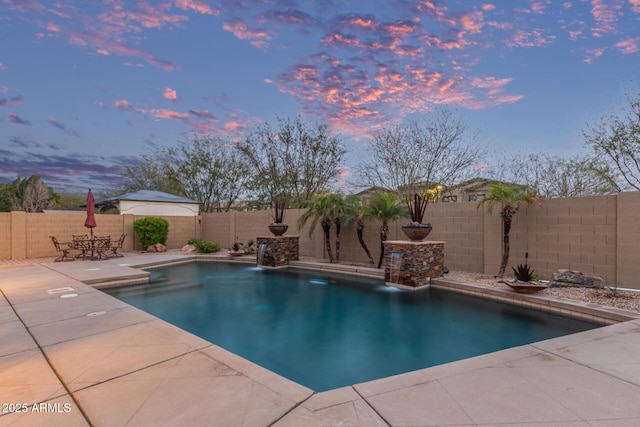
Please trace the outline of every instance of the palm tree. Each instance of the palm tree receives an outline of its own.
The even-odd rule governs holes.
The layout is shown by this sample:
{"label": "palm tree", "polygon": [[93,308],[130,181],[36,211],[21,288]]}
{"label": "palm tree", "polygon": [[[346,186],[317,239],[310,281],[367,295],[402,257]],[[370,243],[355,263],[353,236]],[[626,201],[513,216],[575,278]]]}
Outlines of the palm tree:
{"label": "palm tree", "polygon": [[367,255],[371,267],[375,266],[371,253],[366,244],[363,237],[364,229],[365,228],[364,221],[366,217],[367,211],[361,200],[358,196],[353,195],[347,197],[344,202],[344,211],[343,222],[345,226],[355,220],[356,230],[358,239],[361,246]]}
{"label": "palm tree", "polygon": [[539,200],[539,196],[533,192],[526,186],[515,184],[509,184],[497,183],[491,185],[484,199],[478,203],[477,208],[486,205],[488,212],[492,213],[493,207],[498,204],[502,206],[500,214],[502,220],[503,234],[502,260],[497,277],[503,277],[508,262],[510,246],[509,237],[513,217],[523,203],[530,205],[534,202]]}
{"label": "palm tree", "polygon": [[366,216],[372,218],[376,218],[382,221],[382,225],[380,229],[381,252],[377,268],[381,268],[384,255],[384,242],[387,240],[389,232],[389,221],[403,217],[408,217],[408,211],[406,206],[398,197],[395,193],[389,192],[381,192],[372,197],[366,209]]}
{"label": "palm tree", "polygon": [[[341,224],[343,212],[343,197],[333,194],[329,195],[320,194],[315,196],[303,204],[308,209],[300,218],[298,222],[298,227],[302,228],[310,218],[312,220],[309,231],[310,237],[319,221],[324,234],[326,249],[331,263],[339,262],[339,252],[340,244],[339,244]],[[334,259],[330,241],[330,232],[332,223],[336,224],[336,258]]]}

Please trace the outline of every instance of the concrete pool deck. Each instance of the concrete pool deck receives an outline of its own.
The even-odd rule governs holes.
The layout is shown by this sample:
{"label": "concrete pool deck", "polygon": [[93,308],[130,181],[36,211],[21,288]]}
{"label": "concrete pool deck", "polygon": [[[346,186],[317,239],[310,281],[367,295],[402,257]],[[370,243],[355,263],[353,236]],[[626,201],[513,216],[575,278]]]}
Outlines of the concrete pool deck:
{"label": "concrete pool deck", "polygon": [[[494,425],[515,426],[640,426],[640,318],[634,320],[370,382],[318,393],[284,378],[103,293],[93,287],[106,282],[143,282],[147,273],[134,268],[161,263],[190,260],[195,257],[172,254],[128,254],[123,258],[92,262],[42,263],[0,269],[0,405],[0,426],[17,425],[78,426],[171,425],[278,426]],[[625,314],[614,310],[617,317]]]}

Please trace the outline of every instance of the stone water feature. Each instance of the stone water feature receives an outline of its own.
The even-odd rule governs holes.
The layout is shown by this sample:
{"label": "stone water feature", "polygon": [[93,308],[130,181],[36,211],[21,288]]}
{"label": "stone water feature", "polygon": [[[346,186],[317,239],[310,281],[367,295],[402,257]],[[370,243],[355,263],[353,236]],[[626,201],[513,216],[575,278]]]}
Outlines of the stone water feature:
{"label": "stone water feature", "polygon": [[281,267],[288,266],[290,261],[295,261],[299,260],[299,236],[269,236],[267,237],[257,237],[257,244],[259,248],[264,248],[261,255],[262,261],[261,266],[270,267]]}
{"label": "stone water feature", "polygon": [[384,255],[385,283],[392,286],[415,289],[430,285],[430,278],[443,277],[444,261],[444,241],[426,241],[422,242],[402,241],[386,241],[384,244]]}

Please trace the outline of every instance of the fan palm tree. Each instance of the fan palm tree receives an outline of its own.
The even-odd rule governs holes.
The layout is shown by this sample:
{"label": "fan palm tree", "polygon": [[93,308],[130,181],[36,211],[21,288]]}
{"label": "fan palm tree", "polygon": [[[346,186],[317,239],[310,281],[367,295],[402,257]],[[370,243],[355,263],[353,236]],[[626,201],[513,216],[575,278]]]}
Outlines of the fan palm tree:
{"label": "fan palm tree", "polygon": [[389,221],[403,217],[408,217],[408,211],[406,206],[398,197],[395,193],[389,192],[381,192],[373,196],[366,208],[366,217],[375,218],[383,222],[379,230],[381,245],[381,252],[377,268],[381,268],[384,255],[384,242],[387,240],[389,232]]}
{"label": "fan palm tree", "polygon": [[478,203],[477,208],[486,205],[488,212],[491,214],[495,205],[500,205],[501,209],[500,214],[502,222],[503,236],[502,259],[499,271],[496,277],[503,277],[508,261],[510,248],[509,235],[513,218],[522,204],[530,205],[539,200],[538,195],[526,186],[514,184],[509,184],[497,183],[490,186],[485,198]]}
{"label": "fan palm tree", "polygon": [[365,252],[372,268],[374,265],[374,261],[370,252],[364,240],[363,235],[365,227],[364,220],[366,217],[367,211],[361,200],[358,196],[353,195],[347,197],[344,202],[344,210],[343,223],[345,226],[352,222],[355,222],[356,230],[358,239],[361,246]]}
{"label": "fan palm tree", "polygon": [[[343,208],[344,199],[339,195],[332,194],[328,195],[323,194],[315,196],[303,204],[308,209],[300,218],[298,222],[298,227],[301,228],[311,219],[309,233],[310,237],[319,221],[324,234],[326,249],[329,257],[330,263],[339,262],[340,236],[341,225],[344,207]],[[334,260],[330,240],[330,232],[332,223],[336,225],[336,256]]]}

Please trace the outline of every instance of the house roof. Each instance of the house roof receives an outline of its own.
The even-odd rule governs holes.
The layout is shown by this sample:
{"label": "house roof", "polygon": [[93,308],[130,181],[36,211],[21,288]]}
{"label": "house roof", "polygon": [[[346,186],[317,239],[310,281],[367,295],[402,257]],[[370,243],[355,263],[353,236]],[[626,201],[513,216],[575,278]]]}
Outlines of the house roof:
{"label": "house roof", "polygon": [[117,203],[121,201],[139,201],[154,202],[177,203],[200,204],[200,202],[182,197],[171,194],[158,191],[146,190],[140,190],[111,198],[98,201],[94,205],[100,206]]}

